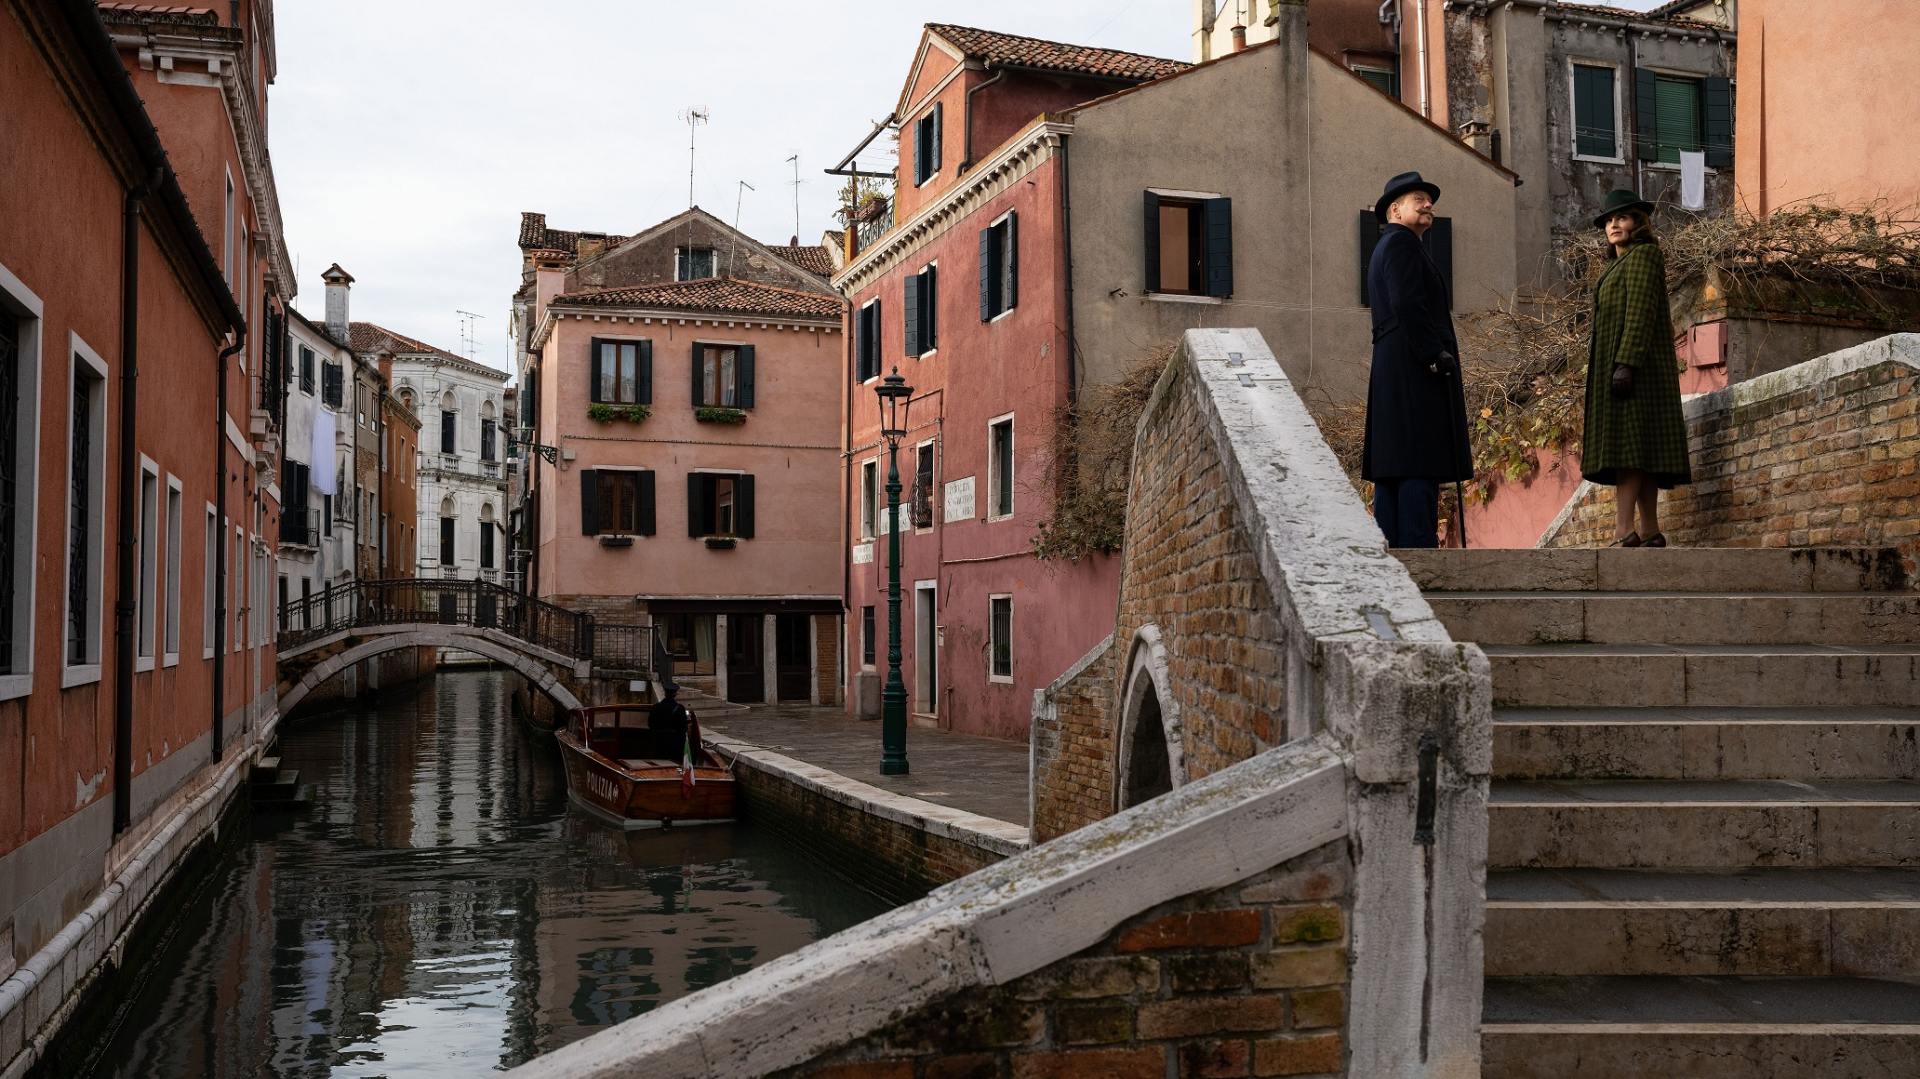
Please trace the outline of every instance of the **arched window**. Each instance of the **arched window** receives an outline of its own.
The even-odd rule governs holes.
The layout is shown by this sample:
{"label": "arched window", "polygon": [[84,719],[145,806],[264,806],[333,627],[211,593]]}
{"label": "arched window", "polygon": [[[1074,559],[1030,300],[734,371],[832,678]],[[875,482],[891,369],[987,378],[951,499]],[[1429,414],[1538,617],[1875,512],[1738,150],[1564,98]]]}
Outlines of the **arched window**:
{"label": "arched window", "polygon": [[482,407],[480,450],[481,460],[487,462],[493,462],[498,460],[496,445],[497,427],[496,406],[492,400],[487,400]]}
{"label": "arched window", "polygon": [[452,454],[457,453],[457,442],[456,435],[457,419],[456,398],[450,389],[443,396],[441,402],[441,453]]}
{"label": "arched window", "polygon": [[481,507],[479,522],[479,547],[480,569],[487,570],[496,568],[495,554],[496,548],[496,525],[494,509],[490,502]]}
{"label": "arched window", "polygon": [[412,412],[414,408],[414,395],[412,390],[406,387],[402,387],[397,394],[398,399],[401,404],[407,411]]}
{"label": "arched window", "polygon": [[455,504],[449,496],[442,500],[440,506],[440,545],[439,560],[442,567],[452,567],[456,565],[455,529],[456,523]]}

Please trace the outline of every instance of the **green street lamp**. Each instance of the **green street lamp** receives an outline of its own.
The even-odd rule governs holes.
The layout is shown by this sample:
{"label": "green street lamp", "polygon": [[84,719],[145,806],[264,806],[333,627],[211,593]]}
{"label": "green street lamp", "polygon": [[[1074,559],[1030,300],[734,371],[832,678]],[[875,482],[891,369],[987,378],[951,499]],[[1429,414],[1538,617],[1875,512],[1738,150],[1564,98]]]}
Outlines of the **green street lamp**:
{"label": "green street lamp", "polygon": [[907,433],[912,391],[896,368],[875,387],[880,412],[881,434],[889,450],[889,467],[886,485],[889,544],[888,611],[888,672],[882,695],[883,775],[905,775],[909,770],[906,749],[906,692],[901,674],[901,612],[899,498],[902,487],[897,465],[898,445]]}

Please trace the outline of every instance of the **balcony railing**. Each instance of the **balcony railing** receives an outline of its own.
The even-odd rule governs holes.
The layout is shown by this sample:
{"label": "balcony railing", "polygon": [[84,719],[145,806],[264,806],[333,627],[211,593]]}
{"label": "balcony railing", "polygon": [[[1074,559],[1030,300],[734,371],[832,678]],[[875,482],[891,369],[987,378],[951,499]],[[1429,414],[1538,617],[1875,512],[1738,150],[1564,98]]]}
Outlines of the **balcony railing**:
{"label": "balcony railing", "polygon": [[313,547],[319,546],[322,535],[322,511],[318,509],[296,509],[283,509],[280,520],[279,537],[281,543]]}

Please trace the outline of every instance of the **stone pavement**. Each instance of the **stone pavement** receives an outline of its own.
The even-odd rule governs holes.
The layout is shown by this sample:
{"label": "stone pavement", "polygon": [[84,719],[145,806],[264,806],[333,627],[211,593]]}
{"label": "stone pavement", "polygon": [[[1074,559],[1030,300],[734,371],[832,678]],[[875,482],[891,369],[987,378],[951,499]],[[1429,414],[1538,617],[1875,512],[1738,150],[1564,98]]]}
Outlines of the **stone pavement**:
{"label": "stone pavement", "polygon": [[702,729],[745,741],[891,792],[1028,827],[1028,747],[1023,744],[910,726],[906,737],[910,775],[886,777],[880,773],[881,725],[877,720],[854,720],[835,707],[778,705],[701,716]]}

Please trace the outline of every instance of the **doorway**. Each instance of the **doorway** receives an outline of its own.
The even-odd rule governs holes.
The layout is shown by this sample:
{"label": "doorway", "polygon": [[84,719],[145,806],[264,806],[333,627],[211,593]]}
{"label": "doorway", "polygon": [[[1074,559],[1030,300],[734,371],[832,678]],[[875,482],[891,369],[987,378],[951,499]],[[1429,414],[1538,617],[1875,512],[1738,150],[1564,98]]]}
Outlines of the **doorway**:
{"label": "doorway", "polygon": [[938,630],[936,607],[936,586],[934,581],[922,581],[915,584],[914,595],[915,636],[914,641],[914,711],[924,715],[937,715],[938,674],[937,670]]}
{"label": "doorway", "polygon": [[811,616],[804,614],[777,614],[775,622],[776,644],[776,691],[778,701],[810,702],[812,697],[812,659]]}
{"label": "doorway", "polygon": [[728,616],[727,647],[728,700],[737,703],[758,704],[765,700],[764,684],[763,617],[756,613],[741,613]]}

